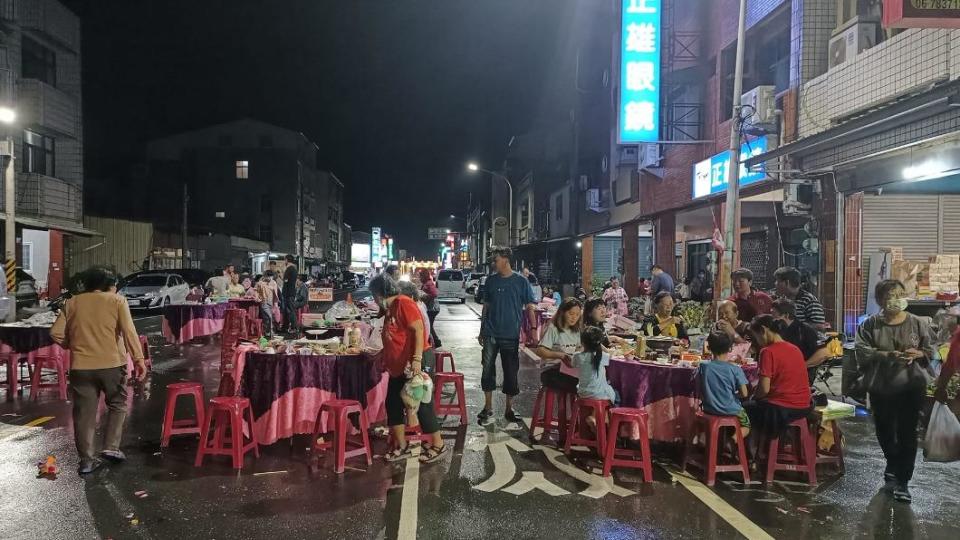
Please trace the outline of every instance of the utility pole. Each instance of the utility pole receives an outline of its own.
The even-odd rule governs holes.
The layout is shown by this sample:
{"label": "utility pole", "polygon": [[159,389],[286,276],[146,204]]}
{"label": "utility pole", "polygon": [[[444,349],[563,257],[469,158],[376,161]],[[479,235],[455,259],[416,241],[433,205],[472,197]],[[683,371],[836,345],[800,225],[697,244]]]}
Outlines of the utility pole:
{"label": "utility pole", "polygon": [[16,233],[15,210],[16,203],[15,192],[14,146],[12,138],[8,135],[3,143],[6,157],[6,165],[4,171],[4,190],[6,219],[5,224],[5,274],[7,295],[10,300],[10,308],[6,317],[6,322],[12,322],[16,320]]}
{"label": "utility pole", "polygon": [[182,226],[181,233],[182,255],[182,268],[190,268],[188,252],[188,204],[189,200],[188,189],[188,185],[185,180],[183,183],[182,206]]}
{"label": "utility pole", "polygon": [[734,269],[735,255],[739,245],[739,180],[741,139],[740,134],[741,123],[743,68],[745,47],[746,13],[746,0],[740,0],[738,31],[733,92],[733,113],[731,119],[730,152],[730,159],[727,173],[728,181],[725,211],[725,249],[721,267],[722,298],[730,297],[731,292],[731,283],[730,274]]}

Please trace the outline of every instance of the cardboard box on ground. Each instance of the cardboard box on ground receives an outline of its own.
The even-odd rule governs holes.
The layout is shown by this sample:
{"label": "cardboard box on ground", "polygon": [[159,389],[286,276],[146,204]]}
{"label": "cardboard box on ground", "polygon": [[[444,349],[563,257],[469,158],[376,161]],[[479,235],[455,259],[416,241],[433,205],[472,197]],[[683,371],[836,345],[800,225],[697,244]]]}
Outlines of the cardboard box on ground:
{"label": "cardboard box on ground", "polygon": [[929,257],[928,261],[910,261],[902,259],[902,249],[895,247],[883,248],[892,254],[893,264],[891,271],[891,278],[903,281],[908,297],[919,297],[932,296],[938,293],[953,293],[960,290],[960,254],[940,254]]}

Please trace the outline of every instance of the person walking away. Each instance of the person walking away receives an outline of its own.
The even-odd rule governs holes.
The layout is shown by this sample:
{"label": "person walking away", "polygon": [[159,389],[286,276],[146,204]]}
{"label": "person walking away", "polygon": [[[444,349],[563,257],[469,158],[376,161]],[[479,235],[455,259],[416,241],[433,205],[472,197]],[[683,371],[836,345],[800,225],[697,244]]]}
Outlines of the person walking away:
{"label": "person walking away", "polygon": [[824,308],[818,299],[810,292],[801,288],[801,274],[795,267],[780,267],[774,274],[777,297],[784,297],[794,301],[796,308],[796,318],[820,330],[826,326],[826,322]]}
{"label": "person walking away", "polygon": [[769,314],[772,308],[772,298],[764,292],[753,288],[752,283],[754,278],[752,270],[745,268],[740,268],[731,273],[731,278],[733,293],[728,299],[736,304],[740,320],[749,323],[758,315]]}
{"label": "person walking away", "polygon": [[672,295],[675,294],[675,284],[673,278],[667,273],[663,269],[660,265],[653,265],[651,268],[652,279],[650,285],[650,296],[655,297],[662,292],[668,292]]}
{"label": "person walking away", "polygon": [[503,372],[503,392],[506,397],[504,418],[510,422],[521,422],[512,407],[513,398],[519,394],[518,378],[519,364],[519,340],[522,316],[525,310],[532,328],[536,328],[536,317],[533,292],[528,280],[511,268],[512,249],[505,247],[492,249],[496,272],[488,276],[484,290],[480,334],[477,340],[483,348],[482,355],[483,368],[481,386],[485,396],[484,406],[478,415],[478,421],[483,425],[492,415],[492,394],[496,387],[496,359],[499,354]]}
{"label": "person walking away", "polygon": [[430,334],[433,345],[435,349],[442,347],[442,343],[436,331],[435,321],[440,311],[440,306],[438,298],[439,291],[430,271],[424,268],[419,270],[420,288],[422,295],[423,302],[427,307],[427,311],[430,327]]}
{"label": "person walking away", "polygon": [[779,435],[788,424],[798,419],[806,417],[812,411],[811,398],[803,355],[799,348],[783,339],[781,333],[784,329],[784,323],[769,315],[761,315],[754,319],[750,328],[754,335],[754,341],[761,347],[759,363],[759,382],[755,390],[752,401],[745,405],[752,426],[766,437]]}
{"label": "person walking away", "polygon": [[787,341],[797,346],[803,354],[808,374],[809,383],[812,387],[815,380],[817,368],[830,357],[828,349],[825,345],[821,345],[818,333],[813,327],[796,319],[795,314],[795,303],[788,299],[782,298],[774,301],[772,309],[773,317],[783,322],[784,326],[781,336]]}
{"label": "person walking away", "polygon": [[[432,373],[435,363],[434,354],[427,341],[426,320],[414,300],[401,294],[398,283],[384,273],[373,278],[368,287],[376,302],[386,312],[382,333],[383,348],[381,353],[389,378],[385,403],[389,428],[397,445],[383,457],[388,461],[403,461],[413,456],[405,435],[405,415],[408,409],[401,395],[408,379],[423,372]],[[422,449],[420,461],[433,462],[440,458],[447,450],[439,430],[439,425],[432,402],[420,404],[416,414],[422,432],[432,438]]]}
{"label": "person walking away", "polygon": [[654,313],[646,318],[643,326],[646,330],[647,335],[652,337],[663,336],[679,339],[688,339],[688,335],[686,331],[682,317],[672,315],[675,306],[674,299],[671,293],[667,291],[662,291],[656,295],[653,301],[653,305]]}
{"label": "person walking away", "polygon": [[602,296],[607,308],[607,312],[614,315],[628,316],[628,298],[625,290],[620,285],[619,280],[616,276],[610,277],[610,287],[604,291]]}
{"label": "person walking away", "polygon": [[875,423],[876,435],[886,461],[884,473],[885,489],[892,492],[895,500],[907,503],[913,501],[908,486],[913,474],[917,448],[917,430],[920,413],[923,407],[927,384],[924,373],[933,355],[929,325],[923,320],[905,311],[907,302],[904,284],[897,280],[883,280],[876,285],[874,294],[883,311],[863,321],[856,335],[856,351],[860,365],[867,365],[864,378]]}
{"label": "person walking away", "polygon": [[294,305],[296,297],[297,283],[299,272],[295,263],[296,259],[293,255],[287,254],[285,258],[286,267],[283,272],[282,283],[283,311],[284,315],[283,320],[283,331],[290,333],[296,330],[297,324],[297,309]]}
{"label": "person walking away", "polygon": [[273,272],[268,269],[257,284],[255,290],[255,296],[260,305],[260,313],[264,335],[269,338],[273,338],[273,329],[274,323],[273,308],[277,300],[275,283],[273,283]]}
{"label": "person walking away", "polygon": [[574,393],[577,389],[577,377],[571,373],[564,373],[561,364],[563,359],[577,352],[581,346],[582,310],[583,306],[579,300],[569,299],[560,305],[555,315],[549,324],[535,352],[540,358],[544,367],[540,374],[541,383],[545,387],[568,393]]}
{"label": "person walking away", "polygon": [[95,435],[99,402],[102,395],[107,408],[107,416],[101,456],[111,461],[122,462],[127,458],[120,448],[127,409],[127,353],[133,358],[135,379],[143,381],[146,375],[143,351],[126,300],[116,293],[116,275],[104,268],[92,268],[85,272],[83,278],[85,292],[68,299],[50,331],[51,339],[71,352],[71,366],[69,381],[73,406],[73,425],[75,442],[79,458],[78,473],[82,475],[91,473],[103,464],[95,456]]}
{"label": "person walking away", "polygon": [[710,361],[701,362],[698,367],[696,377],[700,392],[702,410],[708,414],[718,416],[734,416],[738,418],[742,435],[745,439],[750,431],[750,420],[740,400],[749,397],[748,382],[742,368],[729,362],[729,358],[734,342],[728,334],[723,332],[712,332],[707,339],[707,348],[714,358]]}

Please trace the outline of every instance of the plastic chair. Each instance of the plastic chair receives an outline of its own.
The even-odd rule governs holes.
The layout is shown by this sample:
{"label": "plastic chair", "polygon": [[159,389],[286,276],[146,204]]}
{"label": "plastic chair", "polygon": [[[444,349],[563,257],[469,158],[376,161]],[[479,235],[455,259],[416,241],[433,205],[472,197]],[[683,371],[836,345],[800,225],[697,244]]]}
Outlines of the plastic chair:
{"label": "plastic chair", "polygon": [[[437,416],[455,415],[459,415],[460,419],[460,425],[467,425],[467,415],[464,382],[464,375],[460,373],[450,372],[434,373],[433,379],[434,387],[434,408]],[[443,387],[447,384],[454,384],[456,402],[442,403],[441,399]]]}
{"label": "plastic chair", "polygon": [[[372,453],[369,438],[369,425],[361,404],[355,400],[329,400],[322,405],[316,419],[311,447],[311,458],[319,451],[330,447],[331,443],[317,443],[317,440],[322,433],[322,414],[328,413],[328,420],[332,420],[334,439],[332,445],[335,449],[335,473],[340,474],[344,472],[346,459],[357,456],[364,455],[368,465],[372,465]],[[351,426],[348,415],[352,413],[358,413],[360,424],[360,441],[350,441],[348,436]],[[347,450],[348,443],[354,448]]]}
{"label": "plastic chair", "polygon": [[828,452],[817,452],[817,464],[831,464],[836,466],[837,470],[841,475],[845,473],[844,454],[843,448],[844,444],[843,435],[836,420],[832,419],[825,423],[832,429],[834,436],[834,445]]}
{"label": "plastic chair", "polygon": [[[168,447],[171,436],[183,434],[201,434],[204,410],[203,403],[203,388],[200,382],[182,382],[168,385],[164,416],[162,428],[161,447]],[[195,417],[177,420],[175,416],[176,402],[180,396],[192,396],[195,404]]]}
{"label": "plastic chair", "polygon": [[[456,372],[456,368],[453,355],[448,351],[435,351],[436,365],[435,373],[442,373],[447,372],[452,373]],[[450,367],[449,371],[445,369],[445,359],[449,359],[450,363]]]}
{"label": "plastic chair", "polygon": [[[641,409],[635,408],[614,408],[609,410],[610,418],[607,434],[606,449],[603,461],[603,476],[609,477],[613,466],[619,467],[638,468],[643,471],[644,481],[649,483],[653,481],[651,455],[649,441],[647,421],[647,413]],[[640,434],[640,450],[626,449],[617,448],[617,438],[622,424],[633,424],[638,427]]]}
{"label": "plastic chair", "polygon": [[7,395],[8,399],[12,399],[14,395],[22,386],[19,381],[18,373],[18,369],[20,365],[20,354],[13,352],[8,352],[4,353],[0,353],[0,362],[5,368],[6,379],[2,383],[7,386]]}
{"label": "plastic chair", "polygon": [[[564,447],[564,452],[569,455],[572,446],[583,446],[596,449],[598,454],[601,458],[605,455],[606,439],[606,424],[607,410],[610,405],[610,401],[604,400],[586,399],[578,398],[574,404],[572,418],[569,427]],[[594,439],[580,434],[581,424],[580,419],[585,408],[592,411],[596,419],[596,431]]]}
{"label": "plastic chair", "polygon": [[[32,366],[30,391],[32,400],[38,399],[40,393],[46,390],[53,389],[58,390],[60,400],[67,400],[67,381],[65,369],[62,358],[58,356],[41,355],[37,355],[32,358],[33,366]],[[57,381],[50,383],[46,383],[42,381],[42,371],[44,368],[55,369],[57,374]]]}
{"label": "plastic chair", "polygon": [[[706,477],[706,485],[714,486],[717,472],[741,472],[743,479],[744,485],[750,482],[749,464],[746,453],[746,445],[741,431],[739,419],[733,416],[720,416],[708,414],[701,411],[697,413],[694,425],[686,441],[681,469],[684,473],[688,464],[693,464],[704,470]],[[720,429],[729,427],[734,430],[738,449],[736,457],[739,462],[732,464],[717,465],[721,449],[719,442]],[[692,454],[694,437],[701,434],[705,435],[704,454],[704,461],[696,460]]]}
{"label": "plastic chair", "polygon": [[[242,468],[245,454],[252,450],[258,459],[260,455],[254,428],[254,420],[251,406],[248,398],[228,397],[215,397],[210,400],[205,414],[204,427],[201,433],[200,445],[197,450],[195,461],[195,467],[201,467],[205,455],[227,455],[232,457],[233,466],[236,470]],[[245,413],[249,423],[250,433],[250,442],[244,443],[243,425]],[[224,444],[228,427],[231,441],[229,445]],[[212,444],[209,437],[211,428],[216,428]]]}
{"label": "plastic chair", "polygon": [[770,438],[768,448],[766,482],[772,484],[776,471],[792,471],[806,473],[809,485],[817,485],[816,468],[817,459],[816,448],[816,442],[809,428],[808,419],[804,417],[790,423],[782,432],[786,433],[789,429],[796,429],[798,433],[798,438],[792,449],[792,455],[780,455],[780,434]]}
{"label": "plastic chair", "polygon": [[[557,436],[557,446],[563,446],[565,441],[569,417],[569,413],[573,408],[573,404],[576,399],[576,394],[568,393],[542,386],[538,392],[533,411],[529,433],[531,443],[538,443],[535,433],[538,428],[543,430],[539,440],[541,444],[555,429]],[[554,405],[558,402],[558,416],[554,417]]]}

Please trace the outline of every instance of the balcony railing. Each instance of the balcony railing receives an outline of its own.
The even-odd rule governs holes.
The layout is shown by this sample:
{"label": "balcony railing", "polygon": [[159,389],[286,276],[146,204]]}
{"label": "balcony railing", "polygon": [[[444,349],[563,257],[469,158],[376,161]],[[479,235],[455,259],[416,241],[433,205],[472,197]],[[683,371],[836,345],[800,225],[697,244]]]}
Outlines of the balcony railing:
{"label": "balcony railing", "polygon": [[15,21],[17,18],[18,11],[17,6],[17,0],[0,0],[0,20]]}
{"label": "balcony railing", "polygon": [[45,220],[49,219],[63,221],[82,222],[82,188],[58,179],[39,174],[29,173],[18,173],[16,189],[17,212],[21,215]]}
{"label": "balcony railing", "polygon": [[40,32],[74,51],[78,51],[80,40],[80,27],[79,18],[56,0],[18,0],[15,15],[19,16],[21,25]]}
{"label": "balcony railing", "polygon": [[54,87],[35,79],[20,79],[18,83],[18,92],[19,98],[18,107],[24,124],[29,125],[33,124],[44,127],[63,135],[76,138],[79,134],[79,108],[76,98]]}

